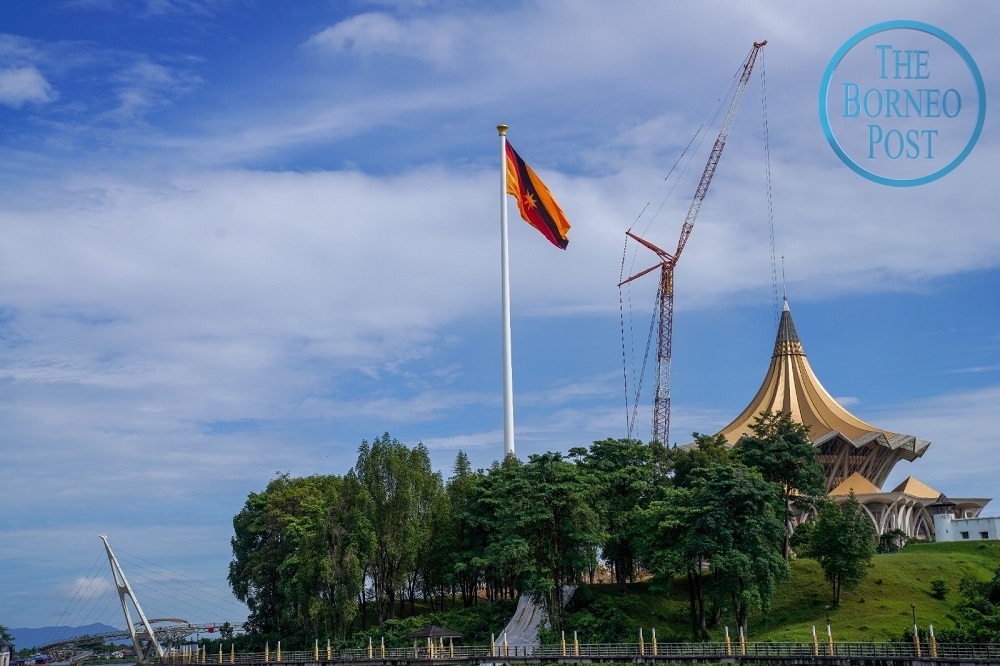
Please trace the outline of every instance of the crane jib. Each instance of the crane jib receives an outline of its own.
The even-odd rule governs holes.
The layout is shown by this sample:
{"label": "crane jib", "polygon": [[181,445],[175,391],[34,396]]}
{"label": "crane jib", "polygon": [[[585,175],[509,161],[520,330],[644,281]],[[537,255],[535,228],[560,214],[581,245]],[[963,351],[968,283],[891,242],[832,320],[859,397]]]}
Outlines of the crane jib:
{"label": "crane jib", "polygon": [[[753,48],[743,63],[741,75],[718,136],[711,151],[685,218],[675,252],[671,255],[648,241],[628,232],[626,234],[658,255],[661,262],[622,281],[619,287],[658,268],[661,270],[661,280],[657,295],[657,307],[659,318],[658,335],[657,382],[654,400],[652,439],[669,446],[670,396],[670,365],[672,353],[672,331],[674,294],[673,285],[673,271],[689,238],[726,144],[726,140],[743,97],[759,51],[768,41],[753,43]],[[631,437],[631,422],[628,430]]]}

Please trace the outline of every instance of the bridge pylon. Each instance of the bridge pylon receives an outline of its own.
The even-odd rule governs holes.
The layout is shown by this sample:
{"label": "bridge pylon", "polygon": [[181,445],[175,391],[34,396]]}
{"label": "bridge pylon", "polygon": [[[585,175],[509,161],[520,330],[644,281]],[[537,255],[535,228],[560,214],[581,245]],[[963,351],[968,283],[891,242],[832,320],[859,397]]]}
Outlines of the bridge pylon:
{"label": "bridge pylon", "polygon": [[[137,598],[115,556],[105,535],[99,535],[104,544],[125,618],[127,627],[135,649],[137,663],[146,662],[155,650],[157,657],[164,658],[164,651],[157,638],[149,621],[146,617]],[[130,599],[140,619],[143,630],[138,632],[133,622],[126,598]],[[146,647],[142,646],[145,640]]]}

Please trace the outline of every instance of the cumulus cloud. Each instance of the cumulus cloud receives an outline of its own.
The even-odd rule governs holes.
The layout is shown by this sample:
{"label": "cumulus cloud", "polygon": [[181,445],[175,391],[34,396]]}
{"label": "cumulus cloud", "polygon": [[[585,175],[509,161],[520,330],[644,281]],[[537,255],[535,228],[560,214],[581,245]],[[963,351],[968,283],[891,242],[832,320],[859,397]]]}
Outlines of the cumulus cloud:
{"label": "cumulus cloud", "polygon": [[53,101],[57,96],[49,83],[37,68],[32,66],[23,66],[0,70],[0,104],[16,108],[20,108],[28,103],[43,104]]}

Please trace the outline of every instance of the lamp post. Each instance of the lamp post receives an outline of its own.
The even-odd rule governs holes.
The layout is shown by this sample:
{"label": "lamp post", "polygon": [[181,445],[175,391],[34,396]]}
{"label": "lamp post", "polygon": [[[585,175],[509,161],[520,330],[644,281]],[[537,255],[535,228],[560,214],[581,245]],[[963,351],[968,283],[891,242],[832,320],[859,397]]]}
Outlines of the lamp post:
{"label": "lamp post", "polygon": [[827,638],[828,654],[832,656],[834,653],[834,646],[831,627],[829,614],[830,610],[830,605],[825,606],[827,625]]}

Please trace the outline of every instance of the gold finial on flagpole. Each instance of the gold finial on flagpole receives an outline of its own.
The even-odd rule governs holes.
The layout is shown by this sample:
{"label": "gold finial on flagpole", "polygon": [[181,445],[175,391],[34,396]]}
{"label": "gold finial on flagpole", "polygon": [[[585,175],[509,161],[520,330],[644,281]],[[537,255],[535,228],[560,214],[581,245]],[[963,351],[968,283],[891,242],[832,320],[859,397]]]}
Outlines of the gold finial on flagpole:
{"label": "gold finial on flagpole", "polygon": [[508,126],[504,124],[499,124],[497,127],[500,136],[505,136],[508,128]]}

